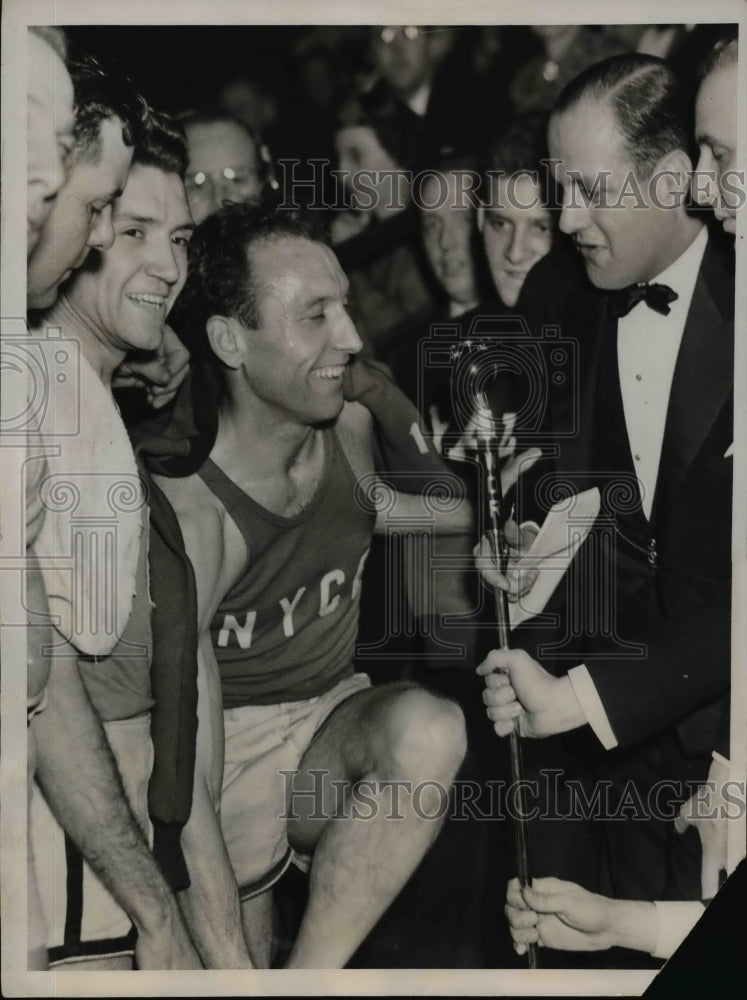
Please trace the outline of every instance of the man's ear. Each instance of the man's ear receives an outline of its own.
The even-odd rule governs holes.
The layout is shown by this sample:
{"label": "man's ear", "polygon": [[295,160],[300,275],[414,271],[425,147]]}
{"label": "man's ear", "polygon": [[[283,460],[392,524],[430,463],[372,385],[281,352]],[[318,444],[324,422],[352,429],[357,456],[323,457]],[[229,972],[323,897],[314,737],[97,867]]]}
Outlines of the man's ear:
{"label": "man's ear", "polygon": [[217,357],[227,366],[233,369],[238,369],[243,361],[245,350],[245,342],[242,332],[241,324],[233,318],[216,315],[209,318],[206,325],[206,331],[211,348]]}
{"label": "man's ear", "polygon": [[685,151],[680,149],[674,149],[663,155],[657,163],[649,182],[649,191],[657,207],[671,208],[680,205],[688,195],[693,167],[691,159]]}

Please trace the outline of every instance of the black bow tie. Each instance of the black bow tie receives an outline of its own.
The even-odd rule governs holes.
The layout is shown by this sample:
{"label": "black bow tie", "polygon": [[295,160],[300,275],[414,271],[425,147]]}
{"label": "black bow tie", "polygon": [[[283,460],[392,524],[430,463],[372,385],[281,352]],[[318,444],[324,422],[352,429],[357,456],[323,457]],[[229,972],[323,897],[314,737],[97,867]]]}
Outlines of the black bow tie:
{"label": "black bow tie", "polygon": [[608,311],[611,317],[620,318],[626,316],[642,299],[652,309],[666,316],[670,313],[670,303],[678,299],[678,294],[669,287],[665,285],[653,283],[640,282],[612,292],[608,295]]}

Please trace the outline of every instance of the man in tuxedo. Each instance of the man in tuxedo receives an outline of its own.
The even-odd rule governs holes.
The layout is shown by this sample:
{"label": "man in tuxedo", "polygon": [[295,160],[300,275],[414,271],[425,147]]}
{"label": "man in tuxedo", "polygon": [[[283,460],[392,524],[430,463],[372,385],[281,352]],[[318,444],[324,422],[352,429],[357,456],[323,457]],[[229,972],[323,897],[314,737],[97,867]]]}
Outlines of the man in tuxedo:
{"label": "man in tuxedo", "polygon": [[[550,386],[550,411],[558,445],[553,465],[537,482],[538,498],[600,487],[601,509],[594,528],[568,576],[566,637],[548,654],[555,662],[553,674],[523,652],[491,653],[477,671],[487,678],[484,699],[498,735],[510,733],[518,716],[523,736],[540,738],[589,726],[599,751],[594,762],[591,813],[603,821],[604,845],[599,886],[608,893],[642,899],[699,898],[700,862],[697,835],[676,836],[671,820],[696,783],[705,779],[728,697],[730,652],[733,331],[733,258],[707,231],[702,214],[687,211],[692,160],[686,100],[669,65],[654,57],[627,54],[594,65],[569,84],[554,107],[549,126],[549,150],[563,195],[560,229],[573,238],[590,281],[548,296],[556,307],[540,321],[561,323],[563,336],[577,338],[580,392],[572,399]],[[543,281],[542,261],[534,280]]]}

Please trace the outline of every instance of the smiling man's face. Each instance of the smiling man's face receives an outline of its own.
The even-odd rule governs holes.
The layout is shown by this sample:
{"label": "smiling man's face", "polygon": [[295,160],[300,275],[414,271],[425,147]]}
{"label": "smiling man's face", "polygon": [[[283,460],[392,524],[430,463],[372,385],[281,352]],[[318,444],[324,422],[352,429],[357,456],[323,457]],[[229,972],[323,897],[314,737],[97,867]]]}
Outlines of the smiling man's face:
{"label": "smiling man's face", "polygon": [[131,349],[152,350],[160,346],[166,316],[183,286],[187,276],[187,248],[193,227],[182,180],[178,175],[165,172],[156,167],[137,165],[131,169],[124,191],[113,207],[114,242],[102,255],[97,267],[86,268],[77,274],[66,293],[71,306],[95,329],[100,340],[116,352],[125,352]]}
{"label": "smiling man's face", "polygon": [[255,398],[280,419],[307,426],[336,418],[343,406],[343,373],[350,358],[362,349],[362,344],[347,310],[348,281],[334,253],[324,244],[297,237],[279,237],[256,241],[248,250],[253,284],[257,298],[258,325],[249,328],[233,317],[230,322],[241,327],[240,335],[245,345],[244,377]]}

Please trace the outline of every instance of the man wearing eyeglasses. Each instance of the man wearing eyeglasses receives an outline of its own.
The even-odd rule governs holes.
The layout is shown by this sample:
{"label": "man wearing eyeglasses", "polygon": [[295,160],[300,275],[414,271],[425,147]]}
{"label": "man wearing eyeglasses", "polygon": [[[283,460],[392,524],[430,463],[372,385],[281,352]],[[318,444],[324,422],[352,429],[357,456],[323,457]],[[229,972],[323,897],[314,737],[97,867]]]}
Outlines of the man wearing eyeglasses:
{"label": "man wearing eyeglasses", "polygon": [[260,195],[266,170],[261,144],[246,125],[219,109],[208,109],[189,113],[181,120],[187,137],[189,162],[185,183],[191,213],[197,225],[220,208],[225,201],[240,203],[256,201]]}
{"label": "man wearing eyeglasses", "polygon": [[428,156],[446,145],[461,150],[476,150],[484,139],[484,123],[480,120],[477,109],[482,106],[482,89],[472,67],[461,57],[456,44],[461,28],[418,25],[398,26],[386,25],[370,28],[369,51],[375,75],[374,89],[380,90],[406,106],[424,120],[424,132],[420,143]]}
{"label": "man wearing eyeglasses", "polygon": [[450,39],[447,33],[430,30],[422,26],[385,26],[372,29],[371,42],[371,51],[374,64],[381,78],[400,100],[421,116],[425,115],[429,100],[434,75],[437,67],[450,45]]}

